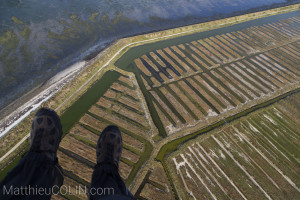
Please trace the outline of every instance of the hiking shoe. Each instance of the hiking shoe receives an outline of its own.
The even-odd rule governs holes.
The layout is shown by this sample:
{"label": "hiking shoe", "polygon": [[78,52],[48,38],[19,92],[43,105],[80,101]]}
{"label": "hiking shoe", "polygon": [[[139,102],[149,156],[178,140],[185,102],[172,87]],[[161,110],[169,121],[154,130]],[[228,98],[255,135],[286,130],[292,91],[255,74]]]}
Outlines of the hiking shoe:
{"label": "hiking shoe", "polygon": [[102,132],[98,140],[97,145],[96,153],[97,159],[97,164],[112,164],[116,166],[118,169],[118,165],[121,157],[122,149],[122,138],[121,133],[118,127],[110,125],[105,128]]}
{"label": "hiking shoe", "polygon": [[39,152],[43,152],[50,156],[52,158],[56,158],[56,154],[62,135],[62,127],[59,116],[58,116],[54,110],[47,108],[42,108],[37,111],[37,112],[32,122],[30,141],[31,141],[31,146],[30,151]]}

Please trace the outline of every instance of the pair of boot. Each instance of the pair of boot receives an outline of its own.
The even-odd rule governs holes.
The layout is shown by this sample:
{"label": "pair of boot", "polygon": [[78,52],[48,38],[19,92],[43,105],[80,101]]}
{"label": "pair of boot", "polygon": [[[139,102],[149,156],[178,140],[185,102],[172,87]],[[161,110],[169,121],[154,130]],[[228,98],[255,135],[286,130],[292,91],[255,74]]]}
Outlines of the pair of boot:
{"label": "pair of boot", "polygon": [[[62,126],[59,118],[55,111],[47,108],[41,108],[36,114],[33,120],[32,124],[30,140],[31,142],[31,146],[30,151],[36,152],[40,152],[44,154],[51,159],[55,161],[57,152],[62,136]],[[103,131],[100,136],[98,140],[96,151],[97,160],[97,164],[107,163],[115,165],[117,168],[121,157],[122,149],[122,139],[120,131],[118,127],[114,126],[107,126]]]}
{"label": "pair of boot", "polygon": [[[55,165],[55,170],[54,175],[55,177],[53,185],[57,186],[61,186],[63,182],[62,170],[57,161],[57,152],[62,136],[62,127],[59,116],[57,115],[55,111],[47,108],[41,108],[36,114],[32,122],[31,133],[30,139],[31,143],[30,152],[34,152],[45,155],[50,161],[54,161]],[[121,193],[128,193],[127,189],[118,172],[119,162],[121,157],[122,149],[122,137],[119,128],[115,126],[109,126],[104,129],[99,137],[96,149],[97,163],[92,179],[92,186],[96,184],[97,185],[105,184],[107,178],[111,177],[116,180],[117,185],[119,185],[121,189]],[[96,168],[100,168],[98,167],[102,168],[99,170]]]}

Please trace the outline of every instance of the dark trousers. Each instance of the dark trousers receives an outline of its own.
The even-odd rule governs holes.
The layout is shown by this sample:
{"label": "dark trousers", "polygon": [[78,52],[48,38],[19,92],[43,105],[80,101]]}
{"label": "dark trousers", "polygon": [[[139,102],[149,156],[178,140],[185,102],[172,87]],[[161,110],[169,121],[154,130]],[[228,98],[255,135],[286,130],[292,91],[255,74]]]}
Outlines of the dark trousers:
{"label": "dark trousers", "polygon": [[[63,177],[61,168],[58,164],[57,159],[53,161],[43,154],[34,152],[28,152],[19,162],[17,166],[9,172],[0,184],[0,199],[3,200],[13,199],[32,200],[50,200],[52,194],[57,194],[63,182]],[[93,173],[91,185],[89,191],[89,199],[133,199],[133,198],[119,174],[117,168],[107,164],[105,165],[96,165],[95,169]]]}
{"label": "dark trousers", "polygon": [[89,200],[108,199],[134,199],[133,196],[128,190],[125,184],[120,176],[118,172],[118,168],[113,165],[109,164],[103,164],[99,165],[96,165],[92,176],[92,180],[91,185],[89,189]]}

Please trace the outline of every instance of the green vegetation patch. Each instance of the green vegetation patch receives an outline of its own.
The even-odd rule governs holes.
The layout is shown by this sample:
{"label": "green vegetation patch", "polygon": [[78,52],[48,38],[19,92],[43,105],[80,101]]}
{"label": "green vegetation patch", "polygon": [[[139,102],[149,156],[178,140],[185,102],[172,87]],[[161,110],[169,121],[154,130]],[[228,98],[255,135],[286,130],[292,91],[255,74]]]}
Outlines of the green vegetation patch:
{"label": "green vegetation patch", "polygon": [[20,33],[21,36],[26,40],[28,40],[31,33],[31,31],[28,27],[24,27],[24,28]]}
{"label": "green vegetation patch", "polygon": [[12,16],[11,19],[14,23],[22,25],[24,24],[23,21],[22,21],[16,17],[14,16]]}
{"label": "green vegetation patch", "polygon": [[120,75],[118,72],[114,71],[109,71],[104,74],[102,78],[92,85],[90,89],[85,93],[68,109],[63,113],[61,117],[61,121],[63,126],[63,133],[64,135],[68,133],[69,131],[89,109],[92,105],[96,104],[96,103],[100,98],[119,77]]}

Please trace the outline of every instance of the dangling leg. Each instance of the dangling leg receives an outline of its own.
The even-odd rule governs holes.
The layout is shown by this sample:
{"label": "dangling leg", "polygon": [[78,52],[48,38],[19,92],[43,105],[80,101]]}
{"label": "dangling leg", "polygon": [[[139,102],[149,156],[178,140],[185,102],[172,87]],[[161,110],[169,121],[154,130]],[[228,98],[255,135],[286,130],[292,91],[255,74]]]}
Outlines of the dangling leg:
{"label": "dangling leg", "polygon": [[100,199],[103,197],[112,196],[116,199],[118,196],[127,199],[133,199],[132,194],[128,190],[125,184],[119,174],[118,169],[122,151],[122,139],[120,131],[117,126],[109,126],[104,129],[99,138],[97,145],[96,153],[97,157],[97,164],[93,173],[92,178],[91,186],[89,190],[89,198],[94,200],[95,199]]}

